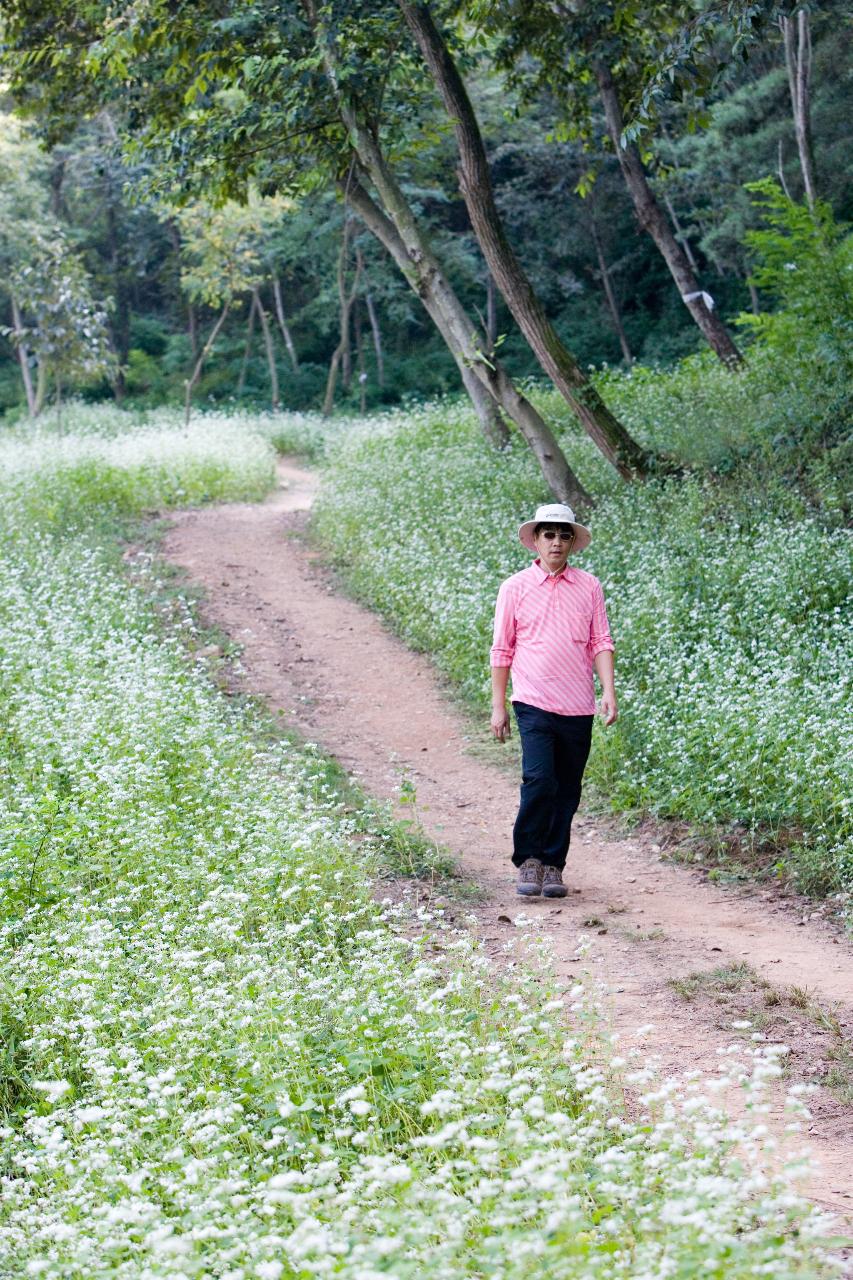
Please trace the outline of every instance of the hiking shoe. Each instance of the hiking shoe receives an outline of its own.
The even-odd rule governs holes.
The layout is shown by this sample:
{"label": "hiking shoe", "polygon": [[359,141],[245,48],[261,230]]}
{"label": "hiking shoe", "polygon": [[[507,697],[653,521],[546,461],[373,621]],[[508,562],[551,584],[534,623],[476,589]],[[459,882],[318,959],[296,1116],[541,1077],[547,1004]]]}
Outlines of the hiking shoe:
{"label": "hiking shoe", "polygon": [[527,858],[519,868],[516,888],[517,894],[524,896],[537,896],[541,894],[543,882],[543,866],[540,860],[535,858]]}
{"label": "hiking shoe", "polygon": [[561,869],[553,866],[547,866],[543,867],[542,890],[543,896],[553,898],[567,896],[567,888],[563,882]]}

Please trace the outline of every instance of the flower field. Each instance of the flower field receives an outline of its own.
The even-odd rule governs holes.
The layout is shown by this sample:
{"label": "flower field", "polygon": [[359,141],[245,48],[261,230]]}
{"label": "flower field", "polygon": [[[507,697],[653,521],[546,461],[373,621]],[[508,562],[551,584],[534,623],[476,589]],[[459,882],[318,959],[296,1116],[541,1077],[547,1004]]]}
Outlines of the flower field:
{"label": "flower field", "polygon": [[445,926],[440,916],[375,901],[370,880],[378,837],[358,841],[324,762],[312,748],[272,740],[249,709],[236,710],[188,657],[181,627],[164,632],[152,600],[159,588],[155,561],[127,581],[109,520],[173,502],[261,494],[270,479],[271,451],[242,424],[202,421],[188,433],[162,422],[120,432],[75,430],[28,450],[19,438],[0,442],[3,512],[0,522],[0,680],[4,705],[0,799],[3,956],[0,977],[2,1034],[0,1275],[245,1280],[308,1277],[620,1277],[817,1277],[831,1272],[820,1237],[827,1224],[796,1196],[789,1174],[769,1175],[761,1111],[762,1085],[779,1074],[779,1055],[756,1046],[745,1086],[756,1107],[741,1126],[728,1123],[712,1099],[735,1065],[706,1093],[699,1081],[660,1082],[647,1071],[636,1048],[614,1049],[599,1031],[582,982],[566,1002],[521,966],[494,973],[470,938]]}
{"label": "flower field", "polygon": [[[567,449],[582,478],[601,497],[591,519],[594,541],[576,562],[602,579],[616,646],[620,720],[613,730],[596,733],[589,772],[617,808],[640,808],[733,832],[771,851],[767,857],[807,892],[849,894],[853,885],[853,726],[849,714],[853,669],[849,614],[851,564],[849,532],[811,510],[790,486],[769,474],[765,486],[724,486],[717,477],[690,477],[627,487],[614,480],[588,441],[572,434]],[[428,652],[477,707],[487,707],[488,659],[494,601],[500,581],[530,561],[515,537],[516,526],[547,498],[528,451],[516,444],[501,454],[484,448],[470,414],[452,403],[369,423],[348,433],[334,448],[314,522],[321,538],[331,538],[351,586],[414,646]],[[629,400],[631,376],[618,382],[623,416],[639,411],[669,413],[685,439],[689,433],[681,414],[697,381],[678,371],[669,399],[648,374],[636,401]],[[694,425],[698,441],[709,426],[716,393],[749,404],[750,384],[706,373],[703,399],[696,397]],[[671,445],[674,431],[655,442]]]}

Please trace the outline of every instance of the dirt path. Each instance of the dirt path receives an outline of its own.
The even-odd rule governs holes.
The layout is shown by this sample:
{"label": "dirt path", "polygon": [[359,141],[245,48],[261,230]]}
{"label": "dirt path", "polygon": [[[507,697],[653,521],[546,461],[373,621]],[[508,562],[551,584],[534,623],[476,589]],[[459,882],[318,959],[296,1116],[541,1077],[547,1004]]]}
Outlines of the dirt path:
{"label": "dirt path", "polygon": [[[567,878],[572,890],[565,901],[518,900],[508,853],[519,784],[511,772],[474,754],[488,738],[452,707],[427,659],[409,652],[373,615],[338,592],[319,555],[300,537],[316,484],[312,473],[284,461],[277,493],[261,505],[232,504],[177,514],[164,553],[207,592],[203,614],[243,646],[244,684],[335,757],[371,794],[394,798],[404,774],[416,788],[418,816],[427,833],[459,854],[463,871],[484,889],[484,905],[475,908],[487,946],[499,948],[519,913],[539,919],[553,940],[561,974],[576,974],[578,934],[592,938],[591,967],[610,985],[614,1026],[626,1044],[640,1025],[655,1024],[643,1043],[667,1074],[717,1070],[719,1048],[738,1039],[731,1022],[751,1018],[755,1029],[792,1046],[791,1073],[795,1079],[824,1074],[853,1028],[853,968],[850,945],[821,919],[809,919],[768,892],[720,889],[696,872],[663,863],[659,846],[638,835],[614,838],[581,811],[576,822]],[[853,1111],[822,1087],[812,1098],[808,1140],[819,1166],[809,1189],[814,1198],[848,1215],[853,1211]],[[691,1001],[670,987],[670,980],[723,967],[729,974],[699,984]],[[785,996],[791,987],[815,997],[838,1021],[823,1028],[803,1011],[805,995]],[[732,968],[745,962],[761,977],[757,985]]]}

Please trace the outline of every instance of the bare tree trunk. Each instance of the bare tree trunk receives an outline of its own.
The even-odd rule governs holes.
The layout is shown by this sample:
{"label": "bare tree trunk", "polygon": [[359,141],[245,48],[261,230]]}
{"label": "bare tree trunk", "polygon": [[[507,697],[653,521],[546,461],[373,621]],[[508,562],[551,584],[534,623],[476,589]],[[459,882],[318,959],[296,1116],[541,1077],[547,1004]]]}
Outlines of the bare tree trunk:
{"label": "bare tree trunk", "polygon": [[641,227],[651,236],[665,261],[687,308],[706,340],[723,363],[735,368],[744,362],[742,356],[715,309],[706,300],[709,296],[701,289],[685,252],[674,235],[673,229],[651,190],[639,152],[633,144],[622,145],[623,126],[622,109],[610,69],[605,64],[598,64],[595,74],[604,107],[608,130]]}
{"label": "bare tree trunk", "polygon": [[429,68],[454,127],[460,161],[458,176],[461,191],[479,244],[495,282],[538,361],[605,457],[627,479],[647,473],[649,458],[612,413],[553,328],[525,272],[508,241],[494,197],[490,171],[480,129],[462,78],[426,5],[407,0],[397,2]]}
{"label": "bare tree trunk", "polygon": [[620,311],[610,277],[610,271],[605,258],[600,235],[594,215],[591,222],[592,238],[596,251],[599,268],[599,273],[605,293],[607,303],[614,329],[618,337],[624,361],[628,364],[632,363],[633,357],[625,332]]}
{"label": "bare tree trunk", "polygon": [[[197,323],[195,309],[191,299],[187,299],[187,332],[190,344],[191,357],[193,362],[198,358],[198,342]],[[169,219],[164,223],[178,263],[180,262],[181,245],[180,232],[175,222]]]}
{"label": "bare tree trunk", "polygon": [[12,326],[15,337],[15,346],[20,368],[27,403],[28,413],[31,418],[36,417],[36,401],[29,364],[29,353],[24,340],[22,320],[18,304],[16,298],[12,295],[11,300]]}
{"label": "bare tree trunk", "polygon": [[190,423],[192,395],[201,375],[204,364],[211,351],[229,313],[231,302],[230,298],[224,305],[197,360],[190,378],[186,381],[185,406],[185,426]]}
{"label": "bare tree trunk", "polygon": [[[413,213],[386,164],[378,143],[363,126],[340,90],[334,54],[318,22],[316,0],[302,0],[304,10],[320,44],[324,44],[324,66],[341,118],[350,136],[356,157],[366,156],[365,169],[379,174],[381,200],[391,195],[395,221],[375,203],[364,187],[351,177],[339,184],[342,196],[356,207],[369,229],[386,248],[423,304],[453,356],[473,404],[485,436],[493,444],[500,447],[508,441],[508,433],[487,375],[480,369],[475,370],[479,346],[472,337],[475,329],[458,302],[418,227]],[[568,467],[547,425],[542,422],[546,441],[549,436],[569,475],[562,487],[568,492],[573,483],[578,502],[591,500]],[[460,313],[464,320],[466,348],[461,348],[455,335]],[[458,310],[455,328],[445,305],[439,305],[439,295],[442,300],[449,298]],[[411,246],[406,244],[397,221],[410,233]],[[350,196],[357,187],[358,203]],[[562,483],[564,477],[557,475],[554,483]]]}
{"label": "bare tree trunk", "polygon": [[377,385],[380,391],[384,389],[385,382],[384,369],[384,355],[381,331],[375,304],[366,273],[362,267],[362,274],[365,285],[365,302],[371,329],[376,361]]}
{"label": "bare tree trunk", "polygon": [[339,369],[350,359],[350,317],[353,305],[359,289],[361,274],[361,259],[357,258],[354,278],[348,294],[345,285],[345,258],[349,240],[349,220],[345,212],[344,235],[339,258],[338,279],[340,298],[340,338],[331,360],[322,410],[323,416],[330,416],[334,407],[334,399]]}
{"label": "bare tree trunk", "polygon": [[274,275],[272,282],[275,310],[278,322],[286,348],[288,352],[294,371],[298,371],[299,363],[291,332],[285,318],[280,280]]}
{"label": "bare tree trunk", "polygon": [[664,202],[674,229],[676,239],[683,249],[691,268],[695,274],[698,270],[698,265],[688,238],[681,225],[668,193],[664,192]]}
{"label": "bare tree trunk", "polygon": [[241,397],[244,391],[253,337],[256,310],[255,297],[253,293],[248,312],[246,337],[236,391],[237,397]]}
{"label": "bare tree trunk", "polygon": [[[691,267],[695,274],[698,270],[698,265],[688,238],[681,225],[668,193],[664,189],[663,198],[674,229],[676,238],[683,248]],[[665,125],[661,123],[662,134],[666,141],[672,146],[672,139]]]}
{"label": "bare tree trunk", "polygon": [[811,134],[810,107],[810,90],[812,55],[809,21],[807,10],[801,9],[796,13],[796,36],[793,18],[781,17],[780,22],[782,31],[795,131],[806,200],[810,209],[814,209],[817,196],[816,189],[814,157]]}
{"label": "bare tree trunk", "polygon": [[352,373],[351,361],[350,318],[352,307],[352,300],[348,303],[346,285],[346,272],[351,230],[346,204],[344,210],[344,228],[341,249],[338,262],[338,274],[337,278],[341,321],[341,347],[340,366],[341,378],[344,391],[349,392]]}
{"label": "bare tree trunk", "polygon": [[786,197],[791,201],[792,197],[788,187],[784,171],[783,148],[783,141],[779,137],[777,152],[777,174],[779,178],[780,185]]}
{"label": "bare tree trunk", "polygon": [[497,340],[497,306],[495,282],[492,273],[488,271],[486,285],[486,338],[489,352],[494,353]]}
{"label": "bare tree trunk", "polygon": [[187,307],[187,329],[192,359],[195,361],[198,355],[198,332],[195,308],[192,302],[188,300]]}
{"label": "bare tree trunk", "polygon": [[[487,438],[498,445],[507,436],[499,407],[516,423],[535,456],[552,496],[575,506],[591,506],[591,498],[568,463],[552,431],[533,405],[518,391],[498,361],[485,361],[476,329],[443,274],[414,217],[375,143],[360,139],[377,168],[384,203],[393,207],[396,219],[382,211],[359,182],[351,181],[348,188],[349,200],[367,226],[390,253],[435,324],[456,361],[462,380],[472,399]],[[375,154],[368,149],[376,145]]]}
{"label": "bare tree trunk", "polygon": [[43,410],[47,393],[48,381],[48,370],[45,362],[40,361],[38,365],[34,410],[33,417],[38,417]]}
{"label": "bare tree trunk", "polygon": [[280,395],[279,382],[272,336],[267,316],[257,288],[253,292],[253,302],[260,321],[267,358],[270,381],[272,413],[277,413],[280,409]]}
{"label": "bare tree trunk", "polygon": [[366,390],[368,377],[365,366],[363,335],[363,329],[360,309],[356,301],[353,314],[357,359],[356,365],[360,396],[360,412],[363,416],[366,412]]}
{"label": "bare tree trunk", "polygon": [[[116,191],[109,159],[105,167],[105,185],[104,190],[110,264],[113,282],[114,309],[110,327],[117,358],[113,392],[117,404],[122,405],[126,394],[126,383],[125,374],[129,358],[131,310],[127,284],[127,245],[119,221],[119,196]],[[111,136],[115,138],[115,129],[110,119]]]}

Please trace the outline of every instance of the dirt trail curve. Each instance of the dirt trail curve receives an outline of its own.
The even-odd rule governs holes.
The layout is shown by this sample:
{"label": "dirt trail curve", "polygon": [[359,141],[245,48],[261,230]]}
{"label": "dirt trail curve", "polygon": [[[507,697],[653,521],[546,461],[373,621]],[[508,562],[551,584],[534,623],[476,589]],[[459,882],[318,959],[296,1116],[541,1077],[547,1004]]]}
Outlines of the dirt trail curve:
{"label": "dirt trail curve", "polygon": [[[730,1021],[743,1014],[724,993],[687,1002],[671,989],[671,978],[746,962],[776,989],[803,988],[834,1010],[848,1038],[853,1027],[853,967],[850,945],[821,920],[806,920],[768,892],[727,890],[706,882],[700,873],[666,864],[649,837],[608,835],[581,811],[577,819],[567,878],[572,890],[564,901],[517,899],[508,851],[519,786],[511,772],[471,754],[479,734],[449,702],[427,658],[409,652],[372,614],[338,593],[320,558],[297,536],[313,497],[315,476],[292,463],[282,462],[278,492],[261,505],[230,504],[178,513],[165,544],[165,555],[207,592],[202,614],[243,646],[244,685],[335,757],[375,796],[394,797],[404,772],[416,787],[418,816],[427,832],[460,855],[463,872],[482,886],[486,899],[476,910],[487,946],[498,948],[512,928],[506,917],[539,916],[553,941],[561,974],[576,974],[578,933],[592,936],[592,969],[611,985],[613,1024],[626,1044],[639,1025],[655,1024],[643,1044],[668,1073],[716,1070],[719,1048],[737,1038]],[[812,1099],[807,1139],[819,1167],[809,1189],[814,1198],[848,1216],[853,1212],[853,1111],[822,1088]],[[807,1020],[783,1017],[796,1050],[794,1075],[826,1069],[827,1034]],[[755,997],[762,1007],[775,999],[759,990]],[[767,1030],[784,1040],[777,1023]]]}

